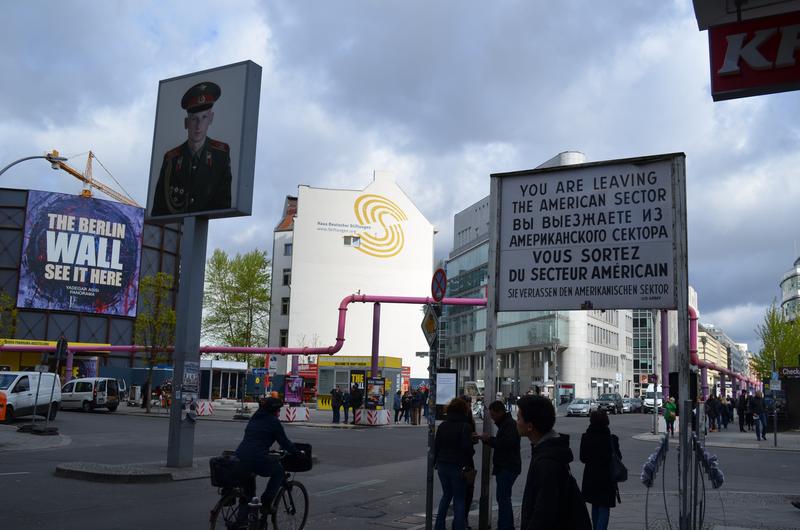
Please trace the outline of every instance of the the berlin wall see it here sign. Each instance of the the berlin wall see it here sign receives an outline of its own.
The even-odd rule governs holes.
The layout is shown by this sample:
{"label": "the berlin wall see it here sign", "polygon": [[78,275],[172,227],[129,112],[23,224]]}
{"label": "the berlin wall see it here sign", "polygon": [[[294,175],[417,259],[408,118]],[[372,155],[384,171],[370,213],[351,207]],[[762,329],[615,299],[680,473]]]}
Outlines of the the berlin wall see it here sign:
{"label": "the berlin wall see it here sign", "polygon": [[498,311],[594,309],[673,309],[677,308],[676,277],[676,232],[684,229],[685,207],[676,208],[676,200],[684,197],[684,154],[673,154],[494,175],[500,179]]}

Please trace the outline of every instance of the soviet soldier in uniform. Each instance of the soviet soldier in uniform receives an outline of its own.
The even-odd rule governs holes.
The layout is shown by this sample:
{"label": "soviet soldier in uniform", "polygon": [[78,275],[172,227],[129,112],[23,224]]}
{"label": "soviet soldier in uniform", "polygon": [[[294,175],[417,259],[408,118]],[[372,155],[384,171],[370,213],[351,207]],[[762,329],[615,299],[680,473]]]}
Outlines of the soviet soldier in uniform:
{"label": "soviet soldier in uniform", "polygon": [[181,145],[170,150],[165,154],[156,188],[151,215],[156,216],[225,209],[231,208],[231,171],[230,150],[228,144],[209,138],[206,133],[214,118],[213,105],[220,97],[221,89],[217,84],[210,82],[203,82],[193,86],[186,92],[181,100],[181,107],[188,112],[183,122],[189,138]]}

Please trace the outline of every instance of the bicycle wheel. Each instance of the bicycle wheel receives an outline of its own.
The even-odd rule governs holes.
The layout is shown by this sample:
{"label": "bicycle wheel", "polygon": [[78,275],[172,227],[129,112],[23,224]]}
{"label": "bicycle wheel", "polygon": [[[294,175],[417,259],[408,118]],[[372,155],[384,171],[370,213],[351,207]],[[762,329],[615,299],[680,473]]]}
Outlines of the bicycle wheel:
{"label": "bicycle wheel", "polygon": [[272,522],[274,530],[302,530],[306,523],[308,512],[308,494],[306,488],[302,483],[295,481],[288,481],[277,495],[273,504]]}
{"label": "bicycle wheel", "polygon": [[234,527],[236,521],[239,502],[239,496],[233,491],[222,496],[210,513],[210,530],[227,530]]}

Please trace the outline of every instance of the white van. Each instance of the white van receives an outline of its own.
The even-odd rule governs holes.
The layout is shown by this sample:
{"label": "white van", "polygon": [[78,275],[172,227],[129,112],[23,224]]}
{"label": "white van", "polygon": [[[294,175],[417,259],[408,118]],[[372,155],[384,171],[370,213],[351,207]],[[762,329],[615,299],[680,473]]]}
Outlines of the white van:
{"label": "white van", "polygon": [[61,390],[62,402],[62,409],[77,408],[87,412],[99,408],[107,408],[111,413],[118,408],[120,399],[118,380],[111,378],[96,377],[92,378],[82,378],[74,379],[65,384]]}
{"label": "white van", "polygon": [[648,386],[644,396],[642,412],[652,414],[654,406],[658,407],[659,412],[663,409],[662,390],[662,385],[655,385],[651,383]]}
{"label": "white van", "polygon": [[62,398],[60,380],[56,374],[44,372],[0,372],[0,391],[6,395],[5,418],[5,423],[11,423],[17,418],[35,414],[46,415],[50,406],[52,397],[52,406],[50,410],[50,419],[54,419],[60,406]]}

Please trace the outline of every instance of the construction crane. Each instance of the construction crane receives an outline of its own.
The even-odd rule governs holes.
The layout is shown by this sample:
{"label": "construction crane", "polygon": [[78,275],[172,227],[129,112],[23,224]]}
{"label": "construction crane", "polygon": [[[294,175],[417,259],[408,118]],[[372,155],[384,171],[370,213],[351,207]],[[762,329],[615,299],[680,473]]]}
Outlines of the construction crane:
{"label": "construction crane", "polygon": [[91,150],[88,154],[85,172],[81,173],[61,160],[58,160],[59,154],[58,150],[54,150],[47,154],[47,158],[50,162],[54,169],[61,169],[65,171],[83,182],[83,188],[81,192],[81,196],[91,198],[93,194],[91,188],[95,188],[117,201],[132,206],[141,207],[136,201],[129,197],[118,192],[106,185],[92,178],[92,159],[96,158]]}

